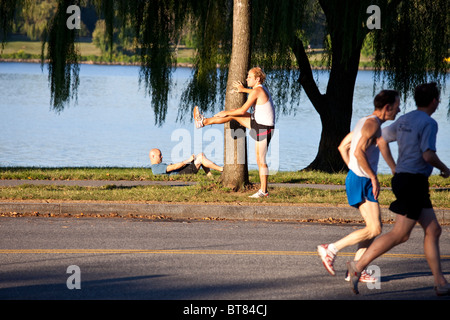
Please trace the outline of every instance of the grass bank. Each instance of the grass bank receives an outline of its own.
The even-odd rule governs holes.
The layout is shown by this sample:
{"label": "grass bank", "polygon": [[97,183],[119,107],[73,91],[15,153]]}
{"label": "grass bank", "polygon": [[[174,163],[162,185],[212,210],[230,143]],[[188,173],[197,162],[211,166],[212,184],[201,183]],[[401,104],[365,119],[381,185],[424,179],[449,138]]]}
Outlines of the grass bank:
{"label": "grass bank", "polygon": [[[202,170],[196,175],[174,175],[170,176],[158,175],[153,175],[151,169],[143,167],[131,168],[109,167],[71,167],[51,168],[29,167],[0,167],[0,179],[48,180],[108,180],[117,181],[122,180],[139,181],[166,181],[170,180],[189,181],[202,181],[208,179]],[[330,174],[319,172],[281,171],[270,176],[270,182],[275,183],[296,183],[319,184],[331,184],[342,185],[345,181],[346,173]],[[251,182],[259,182],[258,170],[249,170],[249,177]],[[390,177],[386,175],[383,179],[387,187]],[[213,171],[214,177],[216,178],[221,174]]]}
{"label": "grass bank", "polygon": [[[226,203],[287,204],[347,206],[346,194],[344,189],[333,190],[313,188],[316,184],[337,185],[344,185],[346,173],[331,174],[320,172],[279,172],[269,177],[269,183],[282,183],[286,186],[270,187],[270,197],[263,199],[251,199],[247,197],[258,188],[259,176],[257,170],[250,170],[249,175],[250,182],[255,184],[242,191],[235,192],[220,185],[219,180],[219,173],[215,172],[212,178],[205,175],[202,171],[196,175],[163,176],[153,175],[150,169],[145,168],[21,168],[4,167],[0,169],[0,180],[17,179],[24,180],[20,186],[12,187],[0,187],[0,201],[17,200],[76,201],[109,201],[132,202],[164,202],[175,203],[179,202],[202,203]],[[157,185],[124,187],[117,186],[112,183],[99,187],[65,186],[47,185],[30,185],[29,180],[93,180],[116,181],[125,180],[130,181],[165,181],[174,180],[179,181],[198,182],[194,185],[181,187]],[[450,208],[450,180],[435,175],[430,178],[430,183],[433,188],[430,195],[436,208]],[[379,179],[382,186],[388,188],[382,189],[379,201],[382,206],[386,206],[395,199],[390,188],[391,175],[380,175]],[[307,186],[298,187],[292,184],[302,184]]]}
{"label": "grass bank", "polygon": [[[127,55],[114,53],[112,57],[108,54],[103,54],[100,49],[95,46],[92,42],[80,42],[76,44],[79,51],[81,62],[99,64],[140,64],[140,59],[138,55]],[[39,61],[41,58],[42,43],[38,41],[8,41],[2,53],[0,50],[0,59],[11,61]],[[189,66],[194,64],[195,58],[195,49],[181,46],[176,49],[177,63],[182,66]],[[324,53],[322,49],[315,49],[308,52],[310,62],[313,68],[322,69],[326,67],[324,60]],[[359,69],[373,69],[374,65],[373,58],[369,56],[361,55]]]}
{"label": "grass bank", "polygon": [[[80,62],[100,64],[136,64],[140,62],[140,59],[138,55],[130,55],[114,53],[112,56],[105,54],[91,42],[79,42],[76,45],[80,55]],[[5,48],[0,53],[0,59],[8,61],[40,61],[41,57],[42,43],[38,41],[11,41],[6,43]],[[177,51],[177,64],[193,64],[194,60],[195,50],[190,48],[180,47]]]}

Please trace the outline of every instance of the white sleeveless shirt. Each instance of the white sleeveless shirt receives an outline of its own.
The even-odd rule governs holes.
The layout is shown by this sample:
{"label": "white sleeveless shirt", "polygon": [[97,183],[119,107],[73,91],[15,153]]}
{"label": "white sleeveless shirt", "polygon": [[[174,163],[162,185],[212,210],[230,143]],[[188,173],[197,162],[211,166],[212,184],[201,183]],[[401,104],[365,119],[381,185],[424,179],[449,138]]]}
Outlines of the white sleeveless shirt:
{"label": "white sleeveless shirt", "polygon": [[[379,117],[372,115],[360,119],[357,123],[353,131],[353,135],[351,143],[350,151],[349,156],[350,157],[349,164],[349,169],[353,171],[357,176],[369,178],[369,176],[360,166],[354,154],[357,145],[361,137],[361,130],[367,119],[374,118],[380,123]],[[370,167],[375,174],[377,173],[378,164],[379,158],[379,150],[376,144],[371,144],[366,150],[366,156]]]}
{"label": "white sleeveless shirt", "polygon": [[255,104],[254,107],[254,118],[257,123],[260,124],[267,126],[274,126],[275,124],[275,112],[272,98],[268,90],[265,86],[261,85],[257,85],[259,86],[255,86],[255,88],[261,86],[268,96],[269,98],[267,102],[261,105]]}

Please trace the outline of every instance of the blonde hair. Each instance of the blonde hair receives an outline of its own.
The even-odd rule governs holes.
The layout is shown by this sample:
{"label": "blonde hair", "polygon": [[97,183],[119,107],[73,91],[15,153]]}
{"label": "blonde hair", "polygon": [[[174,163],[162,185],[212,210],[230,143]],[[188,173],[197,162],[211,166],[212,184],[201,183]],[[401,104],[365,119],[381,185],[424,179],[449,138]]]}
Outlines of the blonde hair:
{"label": "blonde hair", "polygon": [[263,70],[259,67],[255,67],[249,70],[251,71],[248,72],[252,72],[254,74],[255,78],[260,78],[260,83],[262,84],[264,83],[266,79],[266,75]]}

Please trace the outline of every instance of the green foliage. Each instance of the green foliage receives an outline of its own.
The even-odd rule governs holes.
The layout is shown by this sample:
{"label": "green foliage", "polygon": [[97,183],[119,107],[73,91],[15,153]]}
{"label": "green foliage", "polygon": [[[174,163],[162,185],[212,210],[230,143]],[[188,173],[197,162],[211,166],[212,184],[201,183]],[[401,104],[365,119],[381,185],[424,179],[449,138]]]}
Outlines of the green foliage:
{"label": "green foliage", "polygon": [[364,56],[373,56],[374,54],[374,33],[369,33],[366,37],[364,41],[363,46],[361,50],[361,54]]}
{"label": "green foliage", "polygon": [[57,0],[39,0],[37,1],[26,1],[22,9],[22,13],[21,18],[16,21],[16,27],[18,32],[26,33],[28,37],[32,40],[41,40],[47,26],[48,21],[55,15],[57,7]]}
{"label": "green foliage", "polygon": [[109,43],[109,42],[106,35],[106,25],[104,20],[103,19],[99,19],[96,23],[95,28],[92,34],[92,43],[104,53],[106,53],[111,49],[108,47]]}
{"label": "green foliage", "polygon": [[404,94],[404,98],[414,90],[415,86],[421,83],[432,81],[444,84],[449,65],[444,59],[448,54],[450,39],[450,3],[446,0],[409,0],[407,1],[379,1],[382,14],[382,29],[374,32],[375,58],[376,67],[379,75],[381,70],[384,70],[389,86],[398,90]]}

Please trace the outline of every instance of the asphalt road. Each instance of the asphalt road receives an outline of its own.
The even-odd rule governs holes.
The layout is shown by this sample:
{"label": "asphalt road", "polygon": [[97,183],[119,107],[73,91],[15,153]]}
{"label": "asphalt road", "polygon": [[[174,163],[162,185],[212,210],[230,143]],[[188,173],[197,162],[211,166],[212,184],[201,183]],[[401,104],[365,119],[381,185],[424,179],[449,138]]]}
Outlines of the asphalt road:
{"label": "asphalt road", "polygon": [[[105,299],[183,300],[188,307],[192,301],[209,300],[244,300],[260,301],[283,300],[449,300],[435,295],[433,288],[433,279],[423,255],[423,232],[418,226],[408,241],[372,263],[380,269],[381,281],[377,287],[368,288],[364,283],[360,285],[360,295],[356,296],[351,293],[349,285],[344,279],[346,261],[352,258],[353,247],[339,254],[336,262],[337,276],[333,277],[326,272],[316,253],[316,245],[336,240],[362,225],[331,225],[313,223],[246,221],[171,221],[119,218],[86,218],[0,217],[0,299],[78,300]],[[443,268],[450,281],[450,226],[444,226],[441,238],[441,251]],[[384,233],[393,226],[385,224]]]}

